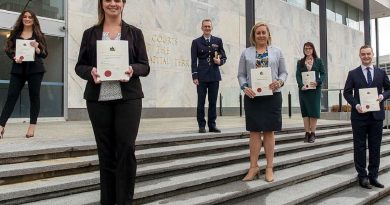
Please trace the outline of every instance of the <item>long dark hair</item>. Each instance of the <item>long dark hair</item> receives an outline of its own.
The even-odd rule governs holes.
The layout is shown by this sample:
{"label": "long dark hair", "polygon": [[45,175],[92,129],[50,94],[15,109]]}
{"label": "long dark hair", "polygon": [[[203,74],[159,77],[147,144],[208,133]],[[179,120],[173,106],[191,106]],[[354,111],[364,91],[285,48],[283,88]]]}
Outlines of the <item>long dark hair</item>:
{"label": "long dark hair", "polygon": [[39,49],[40,47],[41,52],[46,53],[47,44],[46,43],[45,37],[41,30],[39,21],[35,13],[30,10],[24,10],[19,16],[8,38],[6,43],[5,50],[7,52],[13,52],[15,49],[15,41],[16,37],[22,33],[24,28],[23,19],[25,13],[30,13],[33,19],[33,26],[32,24],[33,35],[35,39],[39,44]]}
{"label": "long dark hair", "polygon": [[[97,25],[101,26],[101,24],[102,26],[105,20],[105,15],[104,10],[102,5],[102,1],[105,1],[103,0],[99,0],[98,5],[98,21]],[[126,1],[126,0],[122,0],[122,1],[125,5]]]}
{"label": "long dark hair", "polygon": [[303,47],[303,51],[304,57],[300,60],[300,64],[303,65],[304,65],[305,59],[306,61],[306,57],[307,57],[305,53],[305,47],[311,47],[313,49],[313,53],[312,55],[314,59],[314,60],[318,58],[314,44],[311,42],[306,42]]}

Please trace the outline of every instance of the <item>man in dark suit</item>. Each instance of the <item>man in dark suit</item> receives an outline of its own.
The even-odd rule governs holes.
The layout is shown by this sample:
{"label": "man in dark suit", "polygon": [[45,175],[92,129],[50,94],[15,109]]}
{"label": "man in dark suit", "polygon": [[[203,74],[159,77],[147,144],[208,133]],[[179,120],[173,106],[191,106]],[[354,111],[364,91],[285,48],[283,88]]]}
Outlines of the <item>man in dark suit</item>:
{"label": "man in dark suit", "polygon": [[206,126],[204,106],[207,93],[208,91],[208,99],[209,103],[208,112],[208,122],[209,132],[222,132],[216,127],[216,123],[215,121],[217,117],[216,108],[217,98],[218,96],[219,82],[221,78],[219,67],[225,63],[227,58],[223,46],[222,39],[211,35],[212,27],[212,23],[210,19],[206,19],[202,21],[201,31],[202,29],[204,35],[192,41],[191,52],[191,65],[193,82],[197,87],[198,100],[197,109],[197,119],[199,127],[199,133],[206,133],[205,126]]}
{"label": "man in dark suit", "polygon": [[[348,103],[352,106],[351,117],[351,122],[353,131],[354,157],[355,167],[358,173],[359,183],[361,187],[369,189],[373,186],[383,188],[384,186],[378,180],[378,172],[380,161],[380,148],[382,139],[383,121],[385,117],[384,110],[383,101],[389,97],[390,93],[390,82],[384,70],[377,68],[372,65],[373,52],[371,47],[367,45],[360,47],[359,55],[361,60],[361,66],[354,69],[349,72],[344,89],[344,96]],[[359,90],[363,88],[377,88],[378,92],[377,102],[379,100],[380,111],[364,112],[360,102]],[[366,169],[366,141],[368,141],[369,156],[368,175]]]}

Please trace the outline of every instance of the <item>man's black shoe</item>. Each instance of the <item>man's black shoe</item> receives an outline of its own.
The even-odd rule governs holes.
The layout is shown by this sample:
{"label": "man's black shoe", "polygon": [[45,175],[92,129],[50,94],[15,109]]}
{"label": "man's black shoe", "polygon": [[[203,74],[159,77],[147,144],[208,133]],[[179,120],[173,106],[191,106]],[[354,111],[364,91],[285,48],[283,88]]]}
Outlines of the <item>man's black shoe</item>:
{"label": "man's black shoe", "polygon": [[200,127],[199,129],[199,133],[206,133],[206,129],[204,127]]}
{"label": "man's black shoe", "polygon": [[209,128],[209,132],[221,133],[221,130],[216,127],[212,127],[214,128]]}
{"label": "man's black shoe", "polygon": [[371,185],[379,188],[384,188],[384,185],[377,181],[379,180],[376,179],[370,179],[369,181]]}
{"label": "man's black shoe", "polygon": [[362,178],[360,179],[359,180],[359,185],[364,188],[368,189],[372,189],[372,187],[369,182],[368,178]]}

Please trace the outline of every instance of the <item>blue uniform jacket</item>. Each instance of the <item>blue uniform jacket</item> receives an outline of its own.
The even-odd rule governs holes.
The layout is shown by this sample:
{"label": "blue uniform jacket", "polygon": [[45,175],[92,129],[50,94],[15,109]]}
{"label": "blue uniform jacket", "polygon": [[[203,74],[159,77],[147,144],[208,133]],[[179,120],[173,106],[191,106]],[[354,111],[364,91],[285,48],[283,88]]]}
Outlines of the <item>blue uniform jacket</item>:
{"label": "blue uniform jacket", "polygon": [[223,45],[222,39],[214,36],[210,36],[210,42],[208,43],[203,36],[202,36],[194,40],[193,40],[191,48],[191,60],[192,78],[197,79],[201,82],[208,82],[219,81],[221,80],[221,76],[219,68],[220,65],[215,64],[213,59],[216,51],[218,56],[220,54],[221,64],[222,66],[226,61],[226,55],[224,50]]}

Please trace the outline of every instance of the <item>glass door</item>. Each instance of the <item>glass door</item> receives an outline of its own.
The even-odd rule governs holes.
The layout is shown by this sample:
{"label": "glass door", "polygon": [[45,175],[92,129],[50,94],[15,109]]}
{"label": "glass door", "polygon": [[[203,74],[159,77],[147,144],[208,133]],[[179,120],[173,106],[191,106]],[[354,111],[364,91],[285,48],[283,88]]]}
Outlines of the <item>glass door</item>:
{"label": "glass door", "polygon": [[[41,90],[41,109],[39,117],[64,117],[64,95],[65,69],[64,52],[65,41],[64,0],[37,0],[31,2],[27,8],[33,11],[37,14],[42,29],[46,36],[46,40],[48,45],[48,56],[44,61],[46,72],[43,79]],[[0,49],[0,80],[0,109],[2,109],[6,100],[9,83],[12,62],[5,53],[3,49],[7,38],[11,30],[27,0],[0,0]],[[24,86],[11,118],[29,118],[29,110],[30,106],[29,102],[28,85]]]}

